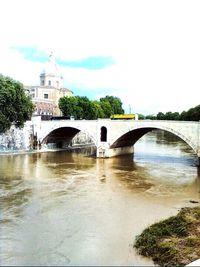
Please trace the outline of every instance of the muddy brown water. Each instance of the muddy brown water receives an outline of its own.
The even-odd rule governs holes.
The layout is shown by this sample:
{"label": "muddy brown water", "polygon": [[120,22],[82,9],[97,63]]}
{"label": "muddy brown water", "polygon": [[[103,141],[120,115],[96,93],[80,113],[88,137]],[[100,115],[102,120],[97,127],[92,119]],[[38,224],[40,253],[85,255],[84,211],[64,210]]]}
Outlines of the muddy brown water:
{"label": "muddy brown water", "polygon": [[190,201],[200,201],[200,180],[194,152],[182,141],[173,136],[161,131],[148,133],[136,143],[134,157],[130,155],[107,159],[96,159],[77,152],[51,152],[38,154],[18,155],[5,155],[0,157],[0,265],[121,265],[153,265],[152,261],[137,254],[133,247],[134,239],[145,228],[153,223],[177,213],[181,207],[196,205]]}

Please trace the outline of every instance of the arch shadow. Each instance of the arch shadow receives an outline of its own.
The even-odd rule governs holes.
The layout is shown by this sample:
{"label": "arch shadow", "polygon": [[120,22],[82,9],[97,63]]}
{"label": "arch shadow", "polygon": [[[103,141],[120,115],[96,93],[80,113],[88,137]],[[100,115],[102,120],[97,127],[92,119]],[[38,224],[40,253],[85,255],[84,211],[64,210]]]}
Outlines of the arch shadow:
{"label": "arch shadow", "polygon": [[156,128],[148,127],[150,128],[141,128],[135,129],[126,133],[117,139],[110,147],[111,148],[116,148],[121,147],[132,146],[143,136],[147,133],[151,131],[158,129]]}
{"label": "arch shadow", "polygon": [[56,129],[55,129],[50,132],[42,141],[42,144],[56,143],[61,146],[62,142],[69,143],[70,143],[73,138],[81,131],[75,128],[69,127],[61,127]]}
{"label": "arch shadow", "polygon": [[193,151],[197,154],[197,151],[195,151],[195,147],[191,144],[188,142],[187,138],[182,137],[174,132],[167,129],[156,127],[142,127],[130,131],[124,134],[117,139],[110,147],[111,148],[115,148],[128,146],[132,146],[143,136],[149,132],[153,131],[154,130],[160,130],[171,133],[172,134],[180,139],[184,142],[190,147],[191,147]]}

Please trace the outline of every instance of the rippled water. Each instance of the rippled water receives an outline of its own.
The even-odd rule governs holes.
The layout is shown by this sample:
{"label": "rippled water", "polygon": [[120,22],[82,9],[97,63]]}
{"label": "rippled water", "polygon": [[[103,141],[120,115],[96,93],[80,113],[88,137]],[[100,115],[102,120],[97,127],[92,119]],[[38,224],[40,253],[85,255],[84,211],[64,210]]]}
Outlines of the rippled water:
{"label": "rippled water", "polygon": [[107,159],[97,159],[88,157],[83,154],[72,152],[56,152],[36,154],[0,156],[0,260],[1,265],[147,265],[152,265],[152,261],[138,255],[132,246],[136,235],[149,225],[159,220],[175,214],[181,207],[194,205],[191,200],[200,201],[200,179],[196,165],[196,158],[193,152],[186,144],[172,136],[160,131],[154,133],[150,133],[143,137],[135,146],[134,159],[131,155]]}

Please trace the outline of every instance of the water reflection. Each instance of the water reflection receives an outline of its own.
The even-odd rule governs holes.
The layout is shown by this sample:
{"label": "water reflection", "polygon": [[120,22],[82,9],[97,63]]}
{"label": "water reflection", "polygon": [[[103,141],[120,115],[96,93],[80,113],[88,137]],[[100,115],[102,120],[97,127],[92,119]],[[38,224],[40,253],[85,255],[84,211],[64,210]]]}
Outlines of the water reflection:
{"label": "water reflection", "polygon": [[194,198],[199,198],[199,177],[196,166],[197,160],[193,150],[184,142],[179,138],[169,133],[162,131],[156,131],[148,135],[143,138],[144,142],[140,142],[137,144],[135,150],[139,149],[134,158],[135,162],[140,166],[146,167],[145,170],[148,174],[148,180],[153,182],[154,186],[149,189],[148,192],[158,196],[163,195],[177,195],[188,194],[189,191],[192,194]]}
{"label": "water reflection", "polygon": [[1,157],[0,174],[0,190],[1,194],[0,201],[1,216],[0,255],[2,265],[135,265],[152,265],[151,261],[140,256],[136,253],[132,246],[135,236],[150,224],[174,214],[183,206],[194,205],[190,200],[200,201],[200,178],[195,165],[195,157],[192,151],[183,143],[178,140],[172,140],[159,132],[146,134],[135,146],[134,160],[131,155],[107,159],[96,159],[77,153],[61,152]]}

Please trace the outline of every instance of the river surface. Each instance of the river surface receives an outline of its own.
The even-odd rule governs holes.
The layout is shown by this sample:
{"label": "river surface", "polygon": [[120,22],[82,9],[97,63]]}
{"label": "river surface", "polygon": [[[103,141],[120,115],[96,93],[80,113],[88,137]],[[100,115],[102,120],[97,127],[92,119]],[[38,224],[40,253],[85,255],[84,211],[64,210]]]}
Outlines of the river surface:
{"label": "river surface", "polygon": [[150,259],[138,255],[133,246],[136,235],[140,234],[142,230],[151,224],[175,214],[184,206],[194,206],[191,200],[200,201],[200,179],[196,165],[196,158],[194,152],[183,142],[171,135],[159,131],[147,134],[136,143],[134,156],[125,156],[107,159],[96,159],[77,152],[54,152],[18,155],[5,155],[0,157],[0,265],[7,265],[87,265],[154,265]]}

